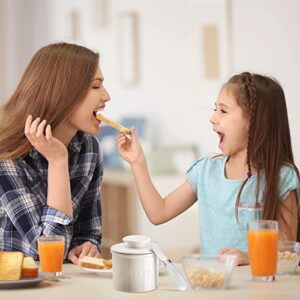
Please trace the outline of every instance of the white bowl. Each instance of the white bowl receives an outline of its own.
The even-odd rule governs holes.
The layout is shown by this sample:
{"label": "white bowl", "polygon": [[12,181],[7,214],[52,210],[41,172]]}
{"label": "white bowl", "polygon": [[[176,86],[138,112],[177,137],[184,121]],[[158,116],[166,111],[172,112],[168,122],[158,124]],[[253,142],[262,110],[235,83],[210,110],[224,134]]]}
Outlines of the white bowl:
{"label": "white bowl", "polygon": [[221,257],[200,254],[200,255],[191,256],[183,258],[182,262],[185,272],[187,278],[190,284],[193,289],[206,288],[210,288],[227,289],[230,285],[231,274],[234,266],[236,266],[236,255],[225,255]]}
{"label": "white bowl", "polygon": [[277,275],[293,274],[299,264],[300,258],[300,244],[299,242],[289,241],[279,241],[278,244],[278,248],[277,269]]}

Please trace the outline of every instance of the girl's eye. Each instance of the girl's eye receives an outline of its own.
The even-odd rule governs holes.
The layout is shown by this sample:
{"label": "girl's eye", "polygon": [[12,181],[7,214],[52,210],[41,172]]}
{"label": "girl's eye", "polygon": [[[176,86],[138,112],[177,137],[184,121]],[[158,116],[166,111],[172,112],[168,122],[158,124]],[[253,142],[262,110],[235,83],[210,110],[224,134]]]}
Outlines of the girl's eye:
{"label": "girl's eye", "polygon": [[99,86],[94,86],[91,88],[95,89],[99,89],[101,87]]}
{"label": "girl's eye", "polygon": [[[220,109],[220,112],[222,113],[226,113],[228,112],[223,109]],[[217,110],[217,108],[214,108],[213,111],[216,112]]]}

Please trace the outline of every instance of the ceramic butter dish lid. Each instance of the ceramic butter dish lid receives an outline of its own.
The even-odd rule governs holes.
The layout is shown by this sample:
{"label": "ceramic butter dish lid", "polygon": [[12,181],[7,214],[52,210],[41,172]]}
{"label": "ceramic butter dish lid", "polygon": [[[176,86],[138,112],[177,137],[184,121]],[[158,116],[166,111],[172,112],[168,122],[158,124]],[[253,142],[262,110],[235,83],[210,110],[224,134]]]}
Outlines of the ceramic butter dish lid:
{"label": "ceramic butter dish lid", "polygon": [[151,241],[150,237],[142,235],[128,235],[130,236],[126,236],[122,239],[124,243],[122,243],[116,244],[111,247],[111,252],[122,253],[120,254],[138,255],[153,254],[153,252],[151,248]]}

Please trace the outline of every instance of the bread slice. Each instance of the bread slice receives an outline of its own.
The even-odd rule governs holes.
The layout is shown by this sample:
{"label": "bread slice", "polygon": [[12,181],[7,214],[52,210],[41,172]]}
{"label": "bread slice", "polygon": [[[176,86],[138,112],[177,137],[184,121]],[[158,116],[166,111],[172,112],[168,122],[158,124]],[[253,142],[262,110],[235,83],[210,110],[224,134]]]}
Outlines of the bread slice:
{"label": "bread slice", "polygon": [[102,269],[106,268],[106,267],[102,258],[98,258],[94,257],[84,256],[78,260],[78,265],[82,267],[94,269]]}
{"label": "bread slice", "polygon": [[107,269],[111,269],[112,267],[112,259],[103,259],[103,262]]}
{"label": "bread slice", "polygon": [[38,267],[36,263],[32,257],[24,257],[22,266],[22,270],[21,274],[22,278],[33,278],[38,277]]}
{"label": "bread slice", "polygon": [[23,253],[18,251],[0,251],[0,280],[19,280],[21,277],[21,273],[23,258]]}
{"label": "bread slice", "polygon": [[98,112],[96,112],[96,117],[99,121],[103,122],[112,127],[116,129],[125,134],[126,134],[130,135],[131,131],[131,130],[125,127],[117,122],[114,121],[104,116]]}

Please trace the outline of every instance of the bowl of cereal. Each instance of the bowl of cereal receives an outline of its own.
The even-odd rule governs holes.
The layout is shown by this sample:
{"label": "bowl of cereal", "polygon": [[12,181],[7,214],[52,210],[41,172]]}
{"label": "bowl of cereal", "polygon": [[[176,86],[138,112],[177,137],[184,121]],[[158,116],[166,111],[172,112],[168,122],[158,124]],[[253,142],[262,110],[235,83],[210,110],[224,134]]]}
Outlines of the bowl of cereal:
{"label": "bowl of cereal", "polygon": [[224,255],[220,257],[213,255],[207,255],[201,254],[185,257],[183,258],[182,263],[186,276],[190,284],[193,289],[208,288],[227,289],[230,285],[230,281],[233,268],[236,266],[236,255]]}
{"label": "bowl of cereal", "polygon": [[278,244],[277,268],[277,275],[293,274],[299,264],[300,258],[300,244],[299,242],[289,241],[279,241]]}

